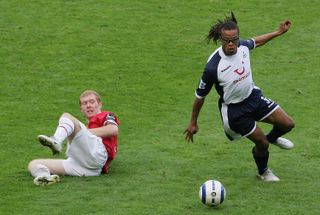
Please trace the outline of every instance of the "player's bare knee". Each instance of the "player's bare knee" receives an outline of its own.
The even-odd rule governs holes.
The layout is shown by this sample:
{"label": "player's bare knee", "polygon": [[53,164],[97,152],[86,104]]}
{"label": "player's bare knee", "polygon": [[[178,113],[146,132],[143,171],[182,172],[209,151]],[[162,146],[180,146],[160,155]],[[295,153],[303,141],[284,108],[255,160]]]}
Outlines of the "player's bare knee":
{"label": "player's bare knee", "polygon": [[71,119],[72,121],[73,117],[71,114],[70,114],[66,112],[64,112],[61,116],[61,117],[65,117]]}
{"label": "player's bare knee", "polygon": [[28,170],[31,171],[31,169],[39,163],[39,160],[37,159],[30,161],[28,165]]}
{"label": "player's bare knee", "polygon": [[[60,118],[65,117],[63,118],[67,118],[72,121],[72,122],[76,127],[79,123],[78,119],[77,119],[69,113],[66,112],[62,114]],[[80,124],[79,127],[80,129]]]}
{"label": "player's bare knee", "polygon": [[260,152],[265,151],[269,148],[269,143],[267,139],[265,138],[267,137],[262,137],[260,138],[255,141],[256,148],[257,148],[259,152],[260,150]]}
{"label": "player's bare knee", "polygon": [[286,123],[285,126],[285,127],[287,131],[291,131],[295,126],[295,125],[294,121],[290,118],[289,118]]}
{"label": "player's bare knee", "polygon": [[291,131],[295,126],[295,124],[293,120],[290,120],[289,127]]}

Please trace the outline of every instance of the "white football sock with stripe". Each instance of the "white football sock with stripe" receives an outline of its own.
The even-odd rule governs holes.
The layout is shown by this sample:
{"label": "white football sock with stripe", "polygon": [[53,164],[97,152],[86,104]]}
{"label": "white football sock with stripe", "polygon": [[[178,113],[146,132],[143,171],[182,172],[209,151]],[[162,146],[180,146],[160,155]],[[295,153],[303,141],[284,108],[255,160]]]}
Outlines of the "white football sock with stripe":
{"label": "white football sock with stripe", "polygon": [[50,172],[48,168],[49,167],[44,166],[46,165],[40,164],[35,164],[35,165],[31,167],[30,172],[32,176],[36,178],[36,177],[41,176],[50,176]]}
{"label": "white football sock with stripe", "polygon": [[74,123],[69,118],[65,117],[60,117],[58,126],[53,136],[58,143],[58,144],[62,144],[65,139],[73,133],[74,129]]}

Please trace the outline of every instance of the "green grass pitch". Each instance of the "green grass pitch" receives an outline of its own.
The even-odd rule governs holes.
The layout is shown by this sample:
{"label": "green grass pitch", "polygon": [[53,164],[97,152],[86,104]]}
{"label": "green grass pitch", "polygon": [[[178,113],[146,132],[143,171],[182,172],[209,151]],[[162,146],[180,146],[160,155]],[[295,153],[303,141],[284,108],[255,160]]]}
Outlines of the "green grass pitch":
{"label": "green grass pitch", "polygon": [[[319,53],[320,47],[318,1],[278,0],[221,1],[215,0],[184,1],[178,0],[163,1],[157,0],[144,1],[130,0],[83,0],[31,1],[14,0],[1,2],[0,32],[0,119],[1,123],[0,136],[0,214],[113,214],[117,215],[138,214],[199,215],[207,214],[284,215],[319,214],[320,186],[319,112],[320,72]],[[284,151],[272,146],[270,150],[270,167],[282,180],[278,183],[262,183],[255,178],[256,168],[250,152],[252,144],[245,139],[231,144],[224,135],[216,103],[217,95],[213,89],[202,110],[199,120],[200,129],[193,144],[185,143],[183,132],[189,122],[195,89],[209,55],[218,46],[206,43],[205,38],[212,23],[233,10],[239,22],[241,38],[247,38],[276,30],[280,21],[288,17],[293,23],[290,32],[251,52],[251,62],[255,84],[263,90],[264,94],[279,103],[295,120],[296,127],[287,137],[297,145],[292,151]],[[91,88],[101,93],[106,110],[114,111],[120,120],[119,153],[111,167],[109,175],[87,178],[61,177],[61,184],[36,188],[26,168],[29,161],[36,158],[52,158],[50,150],[42,147],[36,140],[37,134],[53,134],[60,113],[68,112],[84,120],[79,111],[78,98],[81,91]],[[216,179],[223,183],[227,191],[227,198],[219,208],[209,208],[201,204],[198,194],[199,186],[208,179]],[[271,126],[261,125],[266,132]]]}

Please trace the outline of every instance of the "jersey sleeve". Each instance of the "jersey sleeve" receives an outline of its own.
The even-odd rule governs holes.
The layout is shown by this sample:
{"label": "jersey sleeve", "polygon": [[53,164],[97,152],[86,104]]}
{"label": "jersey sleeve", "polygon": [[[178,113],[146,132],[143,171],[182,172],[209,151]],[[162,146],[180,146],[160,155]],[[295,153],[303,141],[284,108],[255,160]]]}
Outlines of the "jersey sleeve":
{"label": "jersey sleeve", "polygon": [[216,82],[217,80],[217,75],[216,77],[217,72],[209,69],[207,65],[200,80],[197,88],[195,92],[195,96],[200,99],[204,99],[209,93],[212,87]]}
{"label": "jersey sleeve", "polygon": [[255,43],[254,39],[249,39],[247,40],[240,40],[239,45],[239,46],[242,45],[248,47],[249,50],[251,50],[255,48]]}
{"label": "jersey sleeve", "polygon": [[115,115],[113,114],[115,113],[109,113],[107,114],[106,114],[103,125],[105,125],[112,124],[118,126],[119,124],[119,123]]}

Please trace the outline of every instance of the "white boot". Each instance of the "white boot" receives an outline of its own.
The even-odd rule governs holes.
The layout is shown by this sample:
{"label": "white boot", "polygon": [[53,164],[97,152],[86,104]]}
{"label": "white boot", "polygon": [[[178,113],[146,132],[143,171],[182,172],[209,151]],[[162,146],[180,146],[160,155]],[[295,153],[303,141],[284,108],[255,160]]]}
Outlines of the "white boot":
{"label": "white boot", "polygon": [[282,149],[290,150],[291,149],[294,147],[294,144],[289,140],[282,137],[281,137],[277,138],[277,139],[275,143],[271,143],[281,148]]}

